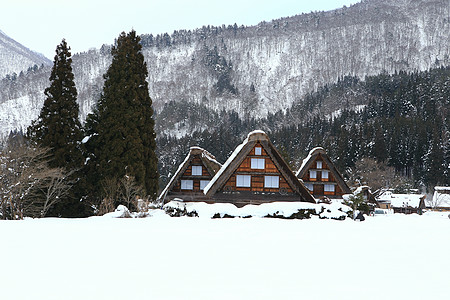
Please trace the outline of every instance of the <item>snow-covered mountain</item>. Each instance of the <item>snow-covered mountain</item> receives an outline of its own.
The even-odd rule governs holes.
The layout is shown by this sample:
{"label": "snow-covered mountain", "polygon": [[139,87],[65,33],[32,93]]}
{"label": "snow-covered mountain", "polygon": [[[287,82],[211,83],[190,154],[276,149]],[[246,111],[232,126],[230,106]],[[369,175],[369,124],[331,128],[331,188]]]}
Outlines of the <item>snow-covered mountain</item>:
{"label": "snow-covered mountain", "polygon": [[4,78],[7,75],[14,76],[14,72],[16,76],[20,74],[20,72],[24,72],[36,65],[40,66],[43,64],[48,66],[51,65],[51,61],[41,54],[32,51],[9,37],[4,33],[0,29],[0,79]]}
{"label": "snow-covered mountain", "polygon": [[[302,100],[304,95],[325,84],[335,82],[344,75],[353,75],[361,78],[385,72],[425,70],[431,68],[450,64],[450,0],[365,0],[352,6],[327,12],[316,12],[265,22],[249,27],[230,26],[204,27],[191,32],[183,30],[156,36],[142,35],[143,50],[149,70],[150,94],[157,112],[163,112],[166,103],[194,103],[208,110],[235,110],[241,115],[264,116],[268,113],[288,108],[294,103]],[[48,84],[49,67],[25,75],[14,82],[3,80],[0,84],[0,133],[6,133],[13,129],[27,126],[37,115],[44,99],[42,92]],[[100,49],[74,55],[73,60],[75,79],[78,91],[82,120],[95,103],[102,88],[102,77],[111,62],[110,47],[105,45]],[[177,131],[190,132],[189,128],[181,129],[177,124]],[[339,99],[335,99],[336,111],[341,105]],[[203,120],[197,120],[199,128]]]}

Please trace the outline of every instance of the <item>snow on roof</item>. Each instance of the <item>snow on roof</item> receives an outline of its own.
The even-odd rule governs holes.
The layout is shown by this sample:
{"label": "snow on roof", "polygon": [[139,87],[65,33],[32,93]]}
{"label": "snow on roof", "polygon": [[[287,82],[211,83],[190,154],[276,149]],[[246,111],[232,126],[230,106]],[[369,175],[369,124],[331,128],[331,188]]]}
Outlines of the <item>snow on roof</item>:
{"label": "snow on roof", "polygon": [[206,195],[211,187],[229,166],[231,162],[235,159],[242,149],[249,141],[250,134],[249,134],[242,144],[236,147],[234,151],[227,160],[222,166],[221,168],[215,175],[204,189],[204,194]]}
{"label": "snow on roof", "polygon": [[303,160],[301,165],[299,169],[298,170],[295,175],[298,176],[301,171],[305,167],[308,162],[312,157],[316,151],[321,151],[319,150],[325,151],[324,148],[320,147],[314,147],[309,153],[307,157]]}
{"label": "snow on roof", "polygon": [[389,191],[386,191],[377,198],[377,200],[385,202],[390,202],[392,207],[404,207],[405,205],[409,207],[418,208],[420,204],[420,201],[426,196],[419,194],[395,194]]}
{"label": "snow on roof", "polygon": [[448,187],[447,189],[439,189],[434,192],[433,197],[431,203],[437,207],[445,207],[450,208],[450,194],[445,193],[441,193],[441,191],[447,191]]}
{"label": "snow on roof", "polygon": [[449,191],[450,193],[450,187],[442,186],[435,186],[435,191]]}
{"label": "snow on roof", "polygon": [[184,160],[179,166],[177,170],[171,178],[170,180],[163,190],[158,198],[161,200],[162,199],[165,197],[170,187],[177,176],[176,175],[180,172],[183,167],[188,161],[190,157],[190,151],[189,153]]}

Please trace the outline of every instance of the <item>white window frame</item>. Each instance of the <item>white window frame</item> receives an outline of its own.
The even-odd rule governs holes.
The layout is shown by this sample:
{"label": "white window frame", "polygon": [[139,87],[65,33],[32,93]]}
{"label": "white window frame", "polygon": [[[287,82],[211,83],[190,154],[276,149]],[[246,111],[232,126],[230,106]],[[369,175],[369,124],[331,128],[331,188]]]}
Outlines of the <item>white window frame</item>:
{"label": "white window frame", "polygon": [[209,184],[210,180],[200,180],[200,190],[204,190],[205,187]]}
{"label": "white window frame", "polygon": [[310,178],[315,179],[317,179],[317,171],[313,170],[308,171],[310,172]]}
{"label": "white window frame", "polygon": [[279,188],[279,176],[271,176],[267,175],[265,176],[264,177],[264,187],[267,188]]}
{"label": "white window frame", "polygon": [[251,187],[251,175],[236,175],[236,187]]}
{"label": "white window frame", "polygon": [[255,147],[255,155],[262,155],[262,148],[260,147]]}
{"label": "white window frame", "polygon": [[335,185],[331,184],[325,184],[324,187],[324,192],[335,192]]}
{"label": "white window frame", "polygon": [[263,158],[251,158],[251,169],[265,169],[265,159]]}
{"label": "white window frame", "polygon": [[193,180],[181,180],[181,190],[193,190]]}
{"label": "white window frame", "polygon": [[[192,176],[201,176],[202,174],[202,166],[194,166],[193,164],[192,169]],[[195,173],[194,171],[195,169]]]}
{"label": "white window frame", "polygon": [[318,169],[322,169],[323,168],[323,164],[322,161],[316,161],[316,168]]}
{"label": "white window frame", "polygon": [[327,170],[323,170],[321,174],[323,180],[324,179],[329,179],[329,171]]}

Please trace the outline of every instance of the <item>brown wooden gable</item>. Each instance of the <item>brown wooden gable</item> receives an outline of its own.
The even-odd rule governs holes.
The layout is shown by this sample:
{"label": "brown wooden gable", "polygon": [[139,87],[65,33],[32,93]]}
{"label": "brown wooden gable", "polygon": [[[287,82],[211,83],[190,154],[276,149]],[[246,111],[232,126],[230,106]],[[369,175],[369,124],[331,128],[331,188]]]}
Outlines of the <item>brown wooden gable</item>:
{"label": "brown wooden gable", "polygon": [[[235,171],[224,185],[223,190],[230,191],[243,191],[260,192],[283,193],[294,193],[293,189],[280,171],[279,171],[277,166],[264,148],[260,141],[257,141],[251,150],[246,156]],[[237,186],[236,177],[238,175],[251,175],[251,187],[241,187]],[[279,178],[278,187],[269,187],[265,186],[265,176],[272,176]],[[252,168],[252,159],[264,160],[264,169]],[[259,148],[262,154],[256,154],[254,150]]]}
{"label": "brown wooden gable", "polygon": [[[204,149],[197,147],[191,147],[189,153],[175,174],[174,174],[165,188],[161,193],[159,197],[159,201],[167,201],[173,198],[181,198],[187,200],[195,200],[204,197],[202,188],[208,183],[220,168],[221,164],[216,161],[214,156]],[[200,166],[201,168],[201,174],[193,174],[193,168],[197,168],[196,172]]]}
{"label": "brown wooden gable", "polygon": [[[207,196],[217,199],[225,198],[234,199],[233,201],[245,201],[242,199],[252,199],[256,201],[300,201],[315,202],[315,200],[295,175],[272,144],[265,133],[259,131],[250,133],[246,141],[238,147],[227,162],[213,179],[209,189],[205,192]],[[259,162],[254,161],[252,166],[252,159],[259,160],[264,160],[263,165],[257,166]],[[256,148],[260,148],[260,154],[256,152]]]}
{"label": "brown wooden gable", "polygon": [[315,148],[310,152],[308,161],[304,163],[302,168],[297,173],[297,177],[303,180],[305,184],[310,190],[314,196],[318,198],[323,197],[342,197],[342,195],[350,193],[350,189],[339,172],[331,161],[323,148]]}

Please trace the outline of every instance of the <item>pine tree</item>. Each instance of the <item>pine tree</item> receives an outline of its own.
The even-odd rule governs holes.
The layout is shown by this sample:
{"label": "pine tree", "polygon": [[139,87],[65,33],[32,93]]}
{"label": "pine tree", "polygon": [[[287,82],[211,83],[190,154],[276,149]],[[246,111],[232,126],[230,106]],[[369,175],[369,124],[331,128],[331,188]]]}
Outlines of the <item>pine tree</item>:
{"label": "pine tree", "polygon": [[97,109],[89,116],[87,124],[87,132],[91,136],[87,145],[92,152],[93,161],[99,180],[107,180],[113,178],[119,179],[126,175],[134,176],[136,181],[152,199],[156,198],[158,187],[158,178],[156,150],[152,102],[148,92],[148,83],[146,79],[148,75],[147,67],[141,50],[140,39],[134,30],[127,34],[122,33],[116,41],[115,45],[112,49],[113,60],[107,72],[104,76],[105,80],[103,91],[97,105]]}
{"label": "pine tree", "polygon": [[[82,130],[79,118],[79,106],[77,102],[77,92],[74,81],[74,77],[71,66],[72,62],[70,50],[64,38],[56,49],[56,54],[54,58],[54,63],[49,80],[51,82],[49,87],[44,90],[46,98],[38,119],[34,121],[27,131],[28,138],[39,146],[50,149],[49,166],[53,168],[62,168],[69,174],[73,174],[65,180],[76,186],[79,179],[79,171],[84,163],[83,153],[81,147]],[[79,197],[76,192],[76,188],[73,188],[69,194],[50,210],[48,215],[52,216],[77,217],[86,215],[85,208],[83,204],[79,202]]]}
{"label": "pine tree", "polygon": [[83,160],[83,156],[80,147],[80,143],[82,135],[81,126],[78,116],[79,114],[79,106],[76,101],[77,97],[77,92],[74,81],[74,77],[71,65],[72,61],[70,51],[64,38],[56,49],[56,54],[54,58],[54,63],[49,80],[51,81],[50,87],[46,88],[44,92],[46,97],[43,107],[37,120],[33,121],[27,132],[29,138],[40,146],[50,148],[52,155],[50,162],[50,167],[62,167],[69,171],[79,168],[82,164]]}

